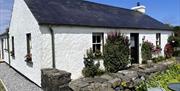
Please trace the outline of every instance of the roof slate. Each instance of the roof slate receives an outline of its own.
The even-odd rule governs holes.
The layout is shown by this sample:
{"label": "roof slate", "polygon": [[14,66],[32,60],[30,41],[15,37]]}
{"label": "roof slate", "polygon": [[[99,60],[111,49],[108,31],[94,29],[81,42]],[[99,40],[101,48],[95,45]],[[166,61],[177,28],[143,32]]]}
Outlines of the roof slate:
{"label": "roof slate", "polygon": [[143,14],[139,12],[127,9],[116,7],[100,4],[82,0],[25,0],[26,3],[35,17],[39,23],[40,24],[60,25],[73,25],[84,26],[101,27],[120,28],[126,28],[155,29],[166,29],[166,30],[170,29],[169,27],[145,14]]}

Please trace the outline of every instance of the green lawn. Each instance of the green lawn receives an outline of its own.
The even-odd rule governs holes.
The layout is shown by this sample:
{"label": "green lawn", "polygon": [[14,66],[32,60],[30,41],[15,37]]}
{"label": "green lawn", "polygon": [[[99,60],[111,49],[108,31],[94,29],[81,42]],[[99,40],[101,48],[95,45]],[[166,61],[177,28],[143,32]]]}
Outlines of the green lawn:
{"label": "green lawn", "polygon": [[0,81],[0,91],[5,91],[5,90],[2,84],[1,79]]}

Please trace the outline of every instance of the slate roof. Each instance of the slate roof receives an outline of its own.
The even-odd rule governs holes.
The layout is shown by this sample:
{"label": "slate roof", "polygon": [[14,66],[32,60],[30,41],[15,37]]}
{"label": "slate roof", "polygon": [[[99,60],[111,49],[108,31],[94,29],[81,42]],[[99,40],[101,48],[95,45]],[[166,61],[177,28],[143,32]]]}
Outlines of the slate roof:
{"label": "slate roof", "polygon": [[40,24],[60,25],[68,25],[85,26],[100,27],[119,28],[123,28],[152,29],[166,29],[166,30],[170,29],[169,27],[162,23],[154,19],[147,15],[140,13],[139,12],[127,9],[116,7],[100,4],[82,0],[25,0],[26,3],[35,17],[39,23]]}

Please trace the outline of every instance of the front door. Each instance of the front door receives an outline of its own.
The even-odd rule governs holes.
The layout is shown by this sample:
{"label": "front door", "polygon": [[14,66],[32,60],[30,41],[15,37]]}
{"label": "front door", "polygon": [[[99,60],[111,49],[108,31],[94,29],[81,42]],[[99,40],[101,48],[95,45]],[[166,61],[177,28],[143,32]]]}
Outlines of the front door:
{"label": "front door", "polygon": [[139,59],[139,34],[137,33],[132,33],[130,34],[131,44],[131,63],[138,63]]}

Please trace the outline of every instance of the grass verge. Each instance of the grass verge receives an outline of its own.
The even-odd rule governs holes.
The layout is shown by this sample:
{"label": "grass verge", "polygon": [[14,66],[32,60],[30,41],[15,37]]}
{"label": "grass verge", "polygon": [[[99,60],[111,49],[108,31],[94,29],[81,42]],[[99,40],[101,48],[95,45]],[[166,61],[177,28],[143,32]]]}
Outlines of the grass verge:
{"label": "grass verge", "polygon": [[1,79],[0,80],[0,91],[6,91],[6,90]]}

